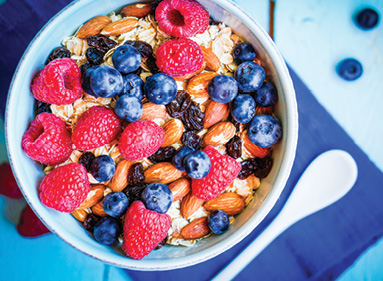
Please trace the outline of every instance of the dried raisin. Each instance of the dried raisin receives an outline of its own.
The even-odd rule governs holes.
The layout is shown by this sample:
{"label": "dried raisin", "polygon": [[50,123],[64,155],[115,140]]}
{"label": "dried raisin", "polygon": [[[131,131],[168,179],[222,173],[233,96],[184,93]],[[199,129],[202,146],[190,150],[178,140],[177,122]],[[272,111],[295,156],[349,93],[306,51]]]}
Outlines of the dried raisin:
{"label": "dried raisin", "polygon": [[202,122],[204,117],[204,113],[203,113],[198,105],[194,102],[192,102],[190,106],[188,108],[183,114],[181,118],[187,130],[195,131],[199,131],[203,129],[203,124]]}
{"label": "dried raisin", "polygon": [[132,46],[138,51],[139,51],[143,59],[147,58],[153,54],[153,49],[151,45],[145,42],[141,41],[134,41],[128,40],[123,44]]}
{"label": "dried raisin", "polygon": [[92,213],[88,214],[83,223],[84,228],[89,231],[92,232],[93,232],[94,227],[101,218],[101,217],[96,215]]}
{"label": "dried raisin", "polygon": [[87,42],[90,47],[93,47],[98,49],[102,52],[105,53],[111,49],[117,46],[117,42],[111,39],[106,36],[102,35],[92,35],[87,38]]}
{"label": "dried raisin", "polygon": [[142,163],[135,163],[130,167],[128,175],[128,181],[129,185],[136,185],[141,183],[145,180],[144,171]]}
{"label": "dried raisin", "polygon": [[152,55],[148,57],[146,61],[146,64],[152,74],[155,74],[160,72],[160,71],[157,65],[156,64],[156,59]]}
{"label": "dried raisin", "polygon": [[167,111],[170,116],[174,118],[182,117],[185,111],[189,108],[192,103],[192,100],[189,94],[185,91],[179,91],[174,99],[168,104],[166,106]]}
{"label": "dried raisin", "polygon": [[55,59],[60,58],[69,58],[71,57],[71,53],[67,48],[63,47],[58,47],[54,49],[49,56],[45,64],[47,64]]}
{"label": "dried raisin", "polygon": [[41,113],[45,112],[49,113],[52,113],[50,106],[50,104],[42,102],[42,101],[35,100],[35,116],[36,116]]}
{"label": "dried raisin", "polygon": [[143,191],[146,187],[148,185],[144,184],[139,184],[137,185],[129,186],[124,189],[124,192],[127,196],[129,200],[130,204],[135,201],[140,200],[141,200],[141,195]]}
{"label": "dried raisin", "polygon": [[240,163],[242,167],[240,173],[238,174],[238,178],[242,180],[246,179],[248,177],[252,174],[254,173],[258,166],[258,159],[260,158],[254,158],[246,160]]}
{"label": "dried raisin", "polygon": [[226,148],[227,154],[235,159],[239,158],[242,154],[242,141],[240,137],[236,135],[226,144]]}
{"label": "dried raisin", "polygon": [[88,152],[84,152],[80,157],[78,161],[78,163],[84,166],[88,172],[89,172],[91,164],[93,160],[94,158],[95,160],[95,156],[92,152],[86,151]]}
{"label": "dried raisin", "polygon": [[191,131],[186,131],[188,132],[184,132],[181,138],[181,142],[186,146],[188,146],[193,149],[196,150],[200,149],[202,140],[195,132]]}
{"label": "dried raisin", "polygon": [[273,161],[271,157],[269,156],[267,156],[263,158],[258,158],[258,166],[254,173],[255,176],[259,178],[265,178],[269,173],[271,169]]}
{"label": "dried raisin", "polygon": [[175,155],[176,151],[176,149],[172,146],[168,146],[166,147],[160,148],[153,154],[149,157],[148,158],[151,162],[155,163],[164,162],[171,162],[174,155]]}

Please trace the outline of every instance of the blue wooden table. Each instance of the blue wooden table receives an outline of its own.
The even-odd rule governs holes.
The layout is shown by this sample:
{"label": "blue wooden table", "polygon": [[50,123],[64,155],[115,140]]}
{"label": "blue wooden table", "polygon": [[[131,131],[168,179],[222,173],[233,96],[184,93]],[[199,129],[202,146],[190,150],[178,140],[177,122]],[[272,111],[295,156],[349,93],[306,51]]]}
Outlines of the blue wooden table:
{"label": "blue wooden table", "polygon": [[[379,23],[378,27],[370,31],[363,31],[356,27],[352,19],[356,11],[364,7],[371,6],[383,14],[383,1],[375,0],[362,1],[358,0],[339,1],[325,0],[277,0],[275,7],[275,25],[274,36],[276,44],[287,62],[307,85],[318,100],[346,131],[360,148],[364,151],[380,170],[383,170],[383,148],[381,144],[383,137],[383,109],[383,96],[381,92],[383,85],[383,23]],[[35,239],[22,238],[16,231],[15,227],[20,211],[25,204],[24,200],[10,200],[0,197],[0,267],[5,280],[131,280],[125,271],[106,265],[79,252],[66,244],[54,235],[48,235]],[[381,239],[371,247],[347,270],[337,279],[342,281],[355,280],[383,280],[383,240]],[[336,76],[335,67],[338,62],[346,57],[354,57],[363,64],[364,72],[361,78],[352,82],[347,82]],[[238,4],[251,15],[268,31],[269,25],[269,1],[265,0],[250,1],[246,0],[236,0]],[[3,123],[1,119],[0,126],[0,162],[7,161]]]}

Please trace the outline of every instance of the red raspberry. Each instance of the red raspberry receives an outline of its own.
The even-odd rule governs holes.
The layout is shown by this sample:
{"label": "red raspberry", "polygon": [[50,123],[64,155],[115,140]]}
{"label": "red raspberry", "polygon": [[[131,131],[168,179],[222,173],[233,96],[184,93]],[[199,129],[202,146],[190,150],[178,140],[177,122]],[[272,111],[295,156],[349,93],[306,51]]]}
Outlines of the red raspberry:
{"label": "red raspberry", "polygon": [[203,6],[196,1],[192,0],[164,0],[157,6],[155,13],[155,17],[158,22],[160,29],[166,33],[174,37],[179,37],[183,38],[187,37],[191,37],[195,35],[204,33],[208,27],[209,23],[209,13]]}
{"label": "red raspberry", "polygon": [[107,108],[103,106],[93,106],[82,114],[78,120],[72,138],[74,144],[76,148],[83,151],[88,150],[94,149],[109,143],[115,139],[118,135],[121,129],[121,124],[120,120],[117,116],[112,110]]}
{"label": "red raspberry", "polygon": [[74,60],[70,58],[64,58],[60,59],[56,59],[52,61],[41,70],[33,80],[31,85],[31,89],[36,99],[46,103],[58,105],[71,104],[82,96],[83,91],[81,85],[81,72],[78,66]]}
{"label": "red raspberry", "polygon": [[81,164],[75,163],[70,163],[63,166],[58,166],[47,175],[44,178],[41,183],[39,188],[40,192],[39,196],[42,203],[47,206],[62,212],[73,212],[85,200],[90,189],[90,185],[86,169]]}
{"label": "red raspberry", "polygon": [[124,231],[122,248],[127,255],[134,259],[141,259],[152,251],[166,236],[171,224],[171,220],[170,216],[166,214],[162,214],[146,209],[144,205],[141,201],[134,201],[128,209],[125,216]]}
{"label": "red raspberry", "polygon": [[14,177],[11,167],[9,163],[4,163],[0,164],[0,194],[12,199],[18,199],[23,198],[23,196]]}
{"label": "red raspberry", "polygon": [[233,158],[229,156],[220,154],[216,149],[211,146],[208,146],[202,150],[209,155],[211,162],[211,168],[207,176],[201,179],[192,179],[192,190],[194,195],[199,198],[203,200],[210,200],[216,197],[232,183],[239,173],[241,169],[241,164]]}
{"label": "red raspberry", "polygon": [[163,142],[165,137],[165,134],[162,128],[152,121],[148,121],[137,121],[129,124],[124,130],[121,136],[119,144],[119,150],[126,160],[137,160],[142,159],[151,155],[159,149]]}
{"label": "red raspberry", "polygon": [[44,234],[50,233],[49,229],[45,226],[32,210],[28,204],[23,210],[20,217],[19,221],[17,225],[17,229],[18,233],[24,237],[33,238],[31,237],[36,237],[40,236]]}
{"label": "red raspberry", "polygon": [[156,53],[156,63],[160,71],[173,77],[180,77],[190,73],[193,73],[201,69],[204,62],[204,57],[203,52],[201,48],[197,43],[189,39],[184,38],[180,39],[175,39],[169,40],[160,45]]}
{"label": "red raspberry", "polygon": [[24,134],[22,138],[22,147],[26,154],[33,159],[42,163],[53,166],[65,162],[70,156],[72,152],[72,143],[70,134],[66,127],[65,122],[53,114],[44,112],[36,116],[36,117],[32,122],[28,130]]}

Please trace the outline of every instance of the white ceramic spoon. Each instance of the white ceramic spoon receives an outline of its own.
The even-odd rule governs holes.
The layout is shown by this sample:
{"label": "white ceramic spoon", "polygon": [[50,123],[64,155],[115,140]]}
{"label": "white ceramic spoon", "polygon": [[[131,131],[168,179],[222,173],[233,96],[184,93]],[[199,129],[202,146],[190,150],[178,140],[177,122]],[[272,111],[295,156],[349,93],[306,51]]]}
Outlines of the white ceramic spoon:
{"label": "white ceramic spoon", "polygon": [[330,150],[318,156],[305,170],[281,211],[277,216],[261,234],[251,243],[232,261],[212,279],[213,281],[231,280],[244,268],[265,248],[278,236],[285,230],[293,224],[303,218],[333,203],[342,197],[349,191],[356,181],[358,172],[356,163],[350,154],[342,150]]}

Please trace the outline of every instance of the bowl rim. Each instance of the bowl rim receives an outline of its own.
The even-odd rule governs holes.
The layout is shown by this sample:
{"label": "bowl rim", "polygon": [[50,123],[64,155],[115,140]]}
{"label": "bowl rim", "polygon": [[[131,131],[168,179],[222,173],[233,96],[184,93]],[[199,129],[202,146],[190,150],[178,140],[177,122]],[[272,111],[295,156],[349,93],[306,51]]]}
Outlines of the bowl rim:
{"label": "bowl rim", "polygon": [[275,44],[264,29],[245,11],[238,5],[230,0],[210,0],[225,9],[241,15],[241,19],[251,31],[257,30],[262,36],[256,35],[257,39],[263,45],[272,61],[278,74],[281,84],[286,95],[291,97],[286,99],[287,117],[286,124],[290,125],[289,130],[284,132],[288,134],[285,148],[284,159],[283,159],[274,185],[281,188],[272,188],[269,194],[257,212],[256,218],[259,223],[254,223],[254,217],[251,217],[241,228],[240,232],[236,232],[218,243],[207,248],[199,252],[183,257],[167,260],[155,259],[157,260],[135,260],[125,257],[121,257],[114,255],[112,259],[104,258],[105,253],[98,249],[91,247],[76,237],[68,236],[68,233],[63,232],[53,225],[49,219],[44,219],[37,211],[28,195],[22,187],[19,176],[21,174],[12,156],[12,152],[18,144],[12,141],[9,123],[10,105],[12,98],[12,93],[15,86],[15,82],[22,71],[25,59],[39,39],[51,25],[53,25],[64,16],[69,16],[71,12],[81,8],[92,2],[92,0],[75,0],[69,4],[60,11],[47,22],[30,43],[21,58],[12,79],[8,94],[5,115],[5,127],[7,151],[9,160],[16,180],[27,202],[39,218],[51,231],[71,246],[80,251],[96,259],[114,266],[138,270],[167,270],[181,268],[194,265],[212,258],[224,252],[238,243],[250,233],[266,216],[271,210],[280,196],[285,186],[291,171],[294,162],[298,138],[298,113],[295,93],[292,81],[285,63]]}

